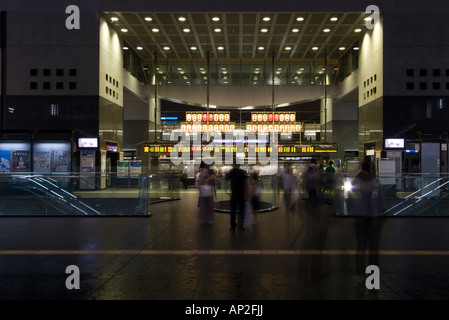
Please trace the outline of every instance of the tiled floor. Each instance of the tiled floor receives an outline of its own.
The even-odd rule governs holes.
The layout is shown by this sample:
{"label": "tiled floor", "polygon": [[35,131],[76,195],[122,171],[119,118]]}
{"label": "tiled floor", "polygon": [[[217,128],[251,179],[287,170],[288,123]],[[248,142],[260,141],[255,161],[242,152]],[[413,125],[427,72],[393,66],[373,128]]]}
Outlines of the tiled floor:
{"label": "tiled floor", "polygon": [[[0,300],[245,300],[370,300],[449,299],[449,218],[385,218],[381,229],[379,268],[380,289],[368,289],[364,282],[371,274],[357,275],[355,271],[356,242],[354,218],[332,216],[333,206],[323,203],[311,208],[303,199],[295,212],[286,214],[282,205],[278,210],[259,214],[257,223],[234,233],[229,231],[229,214],[216,212],[213,225],[202,225],[197,218],[197,197],[196,190],[181,191],[181,200],[151,205],[151,217],[0,217]],[[70,264],[79,267],[79,289],[68,290],[65,281],[73,276],[65,271]]]}

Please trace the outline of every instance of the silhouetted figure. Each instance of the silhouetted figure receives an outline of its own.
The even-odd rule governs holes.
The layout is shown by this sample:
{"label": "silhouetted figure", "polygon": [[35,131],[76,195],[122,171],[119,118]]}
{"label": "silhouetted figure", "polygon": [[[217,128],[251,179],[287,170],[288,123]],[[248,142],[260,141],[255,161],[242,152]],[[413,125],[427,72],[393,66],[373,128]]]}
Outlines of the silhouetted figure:
{"label": "silhouetted figure", "polygon": [[324,192],[332,194],[334,190],[335,180],[335,176],[336,170],[333,166],[333,162],[334,161],[330,160],[327,167],[325,169],[325,179]]}
{"label": "silhouetted figure", "polygon": [[286,213],[291,213],[295,207],[296,202],[299,196],[298,195],[298,182],[296,177],[293,173],[292,168],[289,167],[285,169],[285,173],[283,177],[283,183],[282,185],[284,193],[284,201],[285,209]]}
{"label": "silhouetted figure", "polygon": [[[358,253],[356,256],[356,271],[359,276],[364,276],[366,267],[369,265],[378,265],[379,259],[378,253],[381,228],[383,221],[381,213],[376,208],[378,204],[373,201],[372,196],[373,192],[378,188],[378,184],[375,175],[371,170],[371,163],[368,161],[364,161],[361,170],[356,176],[353,182],[354,191],[360,193],[360,197],[358,200],[360,201],[359,212],[355,212],[355,230],[357,242],[357,249]],[[365,250],[369,250],[368,255],[365,254]],[[367,255],[369,261],[365,261]]]}
{"label": "silhouetted figure", "polygon": [[230,207],[231,205],[230,222],[230,230],[235,231],[237,225],[236,218],[237,210],[239,214],[238,222],[241,229],[244,230],[243,224],[244,220],[244,213],[246,196],[247,188],[247,179],[245,171],[241,169],[239,164],[234,164],[233,169],[229,171],[227,177],[230,181],[231,192]]}

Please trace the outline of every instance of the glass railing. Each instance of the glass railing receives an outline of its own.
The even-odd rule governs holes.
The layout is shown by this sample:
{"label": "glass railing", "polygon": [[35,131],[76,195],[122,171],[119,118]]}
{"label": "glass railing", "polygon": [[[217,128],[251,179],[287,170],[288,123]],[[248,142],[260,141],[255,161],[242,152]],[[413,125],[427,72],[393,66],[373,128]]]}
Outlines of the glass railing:
{"label": "glass railing", "polygon": [[[258,212],[263,212],[275,210],[279,207],[278,199],[277,186],[277,175],[261,175],[258,182],[260,190],[260,196],[258,206]],[[230,212],[230,204],[231,194],[230,181],[224,176],[217,176],[216,179],[214,194],[215,197],[214,206],[215,211],[220,212]]]}
{"label": "glass railing", "polygon": [[392,176],[379,176],[377,180],[378,184],[373,191],[370,199],[364,198],[362,192],[353,186],[355,175],[347,175],[335,177],[335,203],[336,215],[343,216],[364,216],[367,212],[379,216],[413,217],[422,216],[449,216],[449,175],[444,173],[436,174],[431,174],[422,173],[418,174],[404,174]]}
{"label": "glass railing", "polygon": [[17,216],[31,215],[36,216],[44,215],[61,216],[112,216],[123,215],[127,216],[150,215],[150,205],[157,202],[179,199],[179,193],[180,173],[162,172],[161,173],[143,174],[127,178],[128,182],[114,174],[76,173],[52,174],[21,173],[0,175],[0,215]]}

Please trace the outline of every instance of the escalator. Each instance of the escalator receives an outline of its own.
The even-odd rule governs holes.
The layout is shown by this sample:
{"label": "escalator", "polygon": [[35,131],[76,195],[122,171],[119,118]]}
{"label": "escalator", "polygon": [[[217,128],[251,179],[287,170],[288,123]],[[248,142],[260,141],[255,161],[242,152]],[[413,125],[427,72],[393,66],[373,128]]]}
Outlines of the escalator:
{"label": "escalator", "polygon": [[[19,201],[21,212],[35,212],[36,206],[45,211],[39,214],[54,215],[102,215],[99,211],[88,205],[82,201],[75,195],[71,191],[72,177],[68,176],[61,176],[53,177],[38,175],[12,175],[9,180],[10,194],[10,202],[16,198],[16,203],[15,208],[2,208],[3,214],[16,214],[19,212],[6,212],[9,211],[14,211],[19,209],[17,205]],[[30,206],[34,207],[34,210],[28,210]]]}
{"label": "escalator", "polygon": [[449,180],[447,176],[439,177],[428,177],[424,176],[419,179],[419,187],[414,191],[410,193],[401,199],[397,199],[395,202],[390,204],[389,208],[384,211],[384,215],[389,216],[446,216],[449,211],[449,193],[446,191],[449,186]]}

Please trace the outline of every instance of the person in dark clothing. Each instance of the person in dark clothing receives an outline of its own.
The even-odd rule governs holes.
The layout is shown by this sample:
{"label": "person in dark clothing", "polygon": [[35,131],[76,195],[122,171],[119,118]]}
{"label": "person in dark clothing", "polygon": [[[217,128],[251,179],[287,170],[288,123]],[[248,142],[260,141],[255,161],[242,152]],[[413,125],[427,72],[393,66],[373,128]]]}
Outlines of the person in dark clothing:
{"label": "person in dark clothing", "polygon": [[244,230],[243,224],[244,218],[244,213],[245,203],[247,188],[247,178],[246,174],[244,170],[240,169],[240,165],[234,163],[233,169],[228,172],[228,179],[230,180],[231,192],[230,207],[231,205],[230,222],[230,230],[235,231],[237,225],[236,220],[237,209],[239,216],[238,222],[241,229]]}

